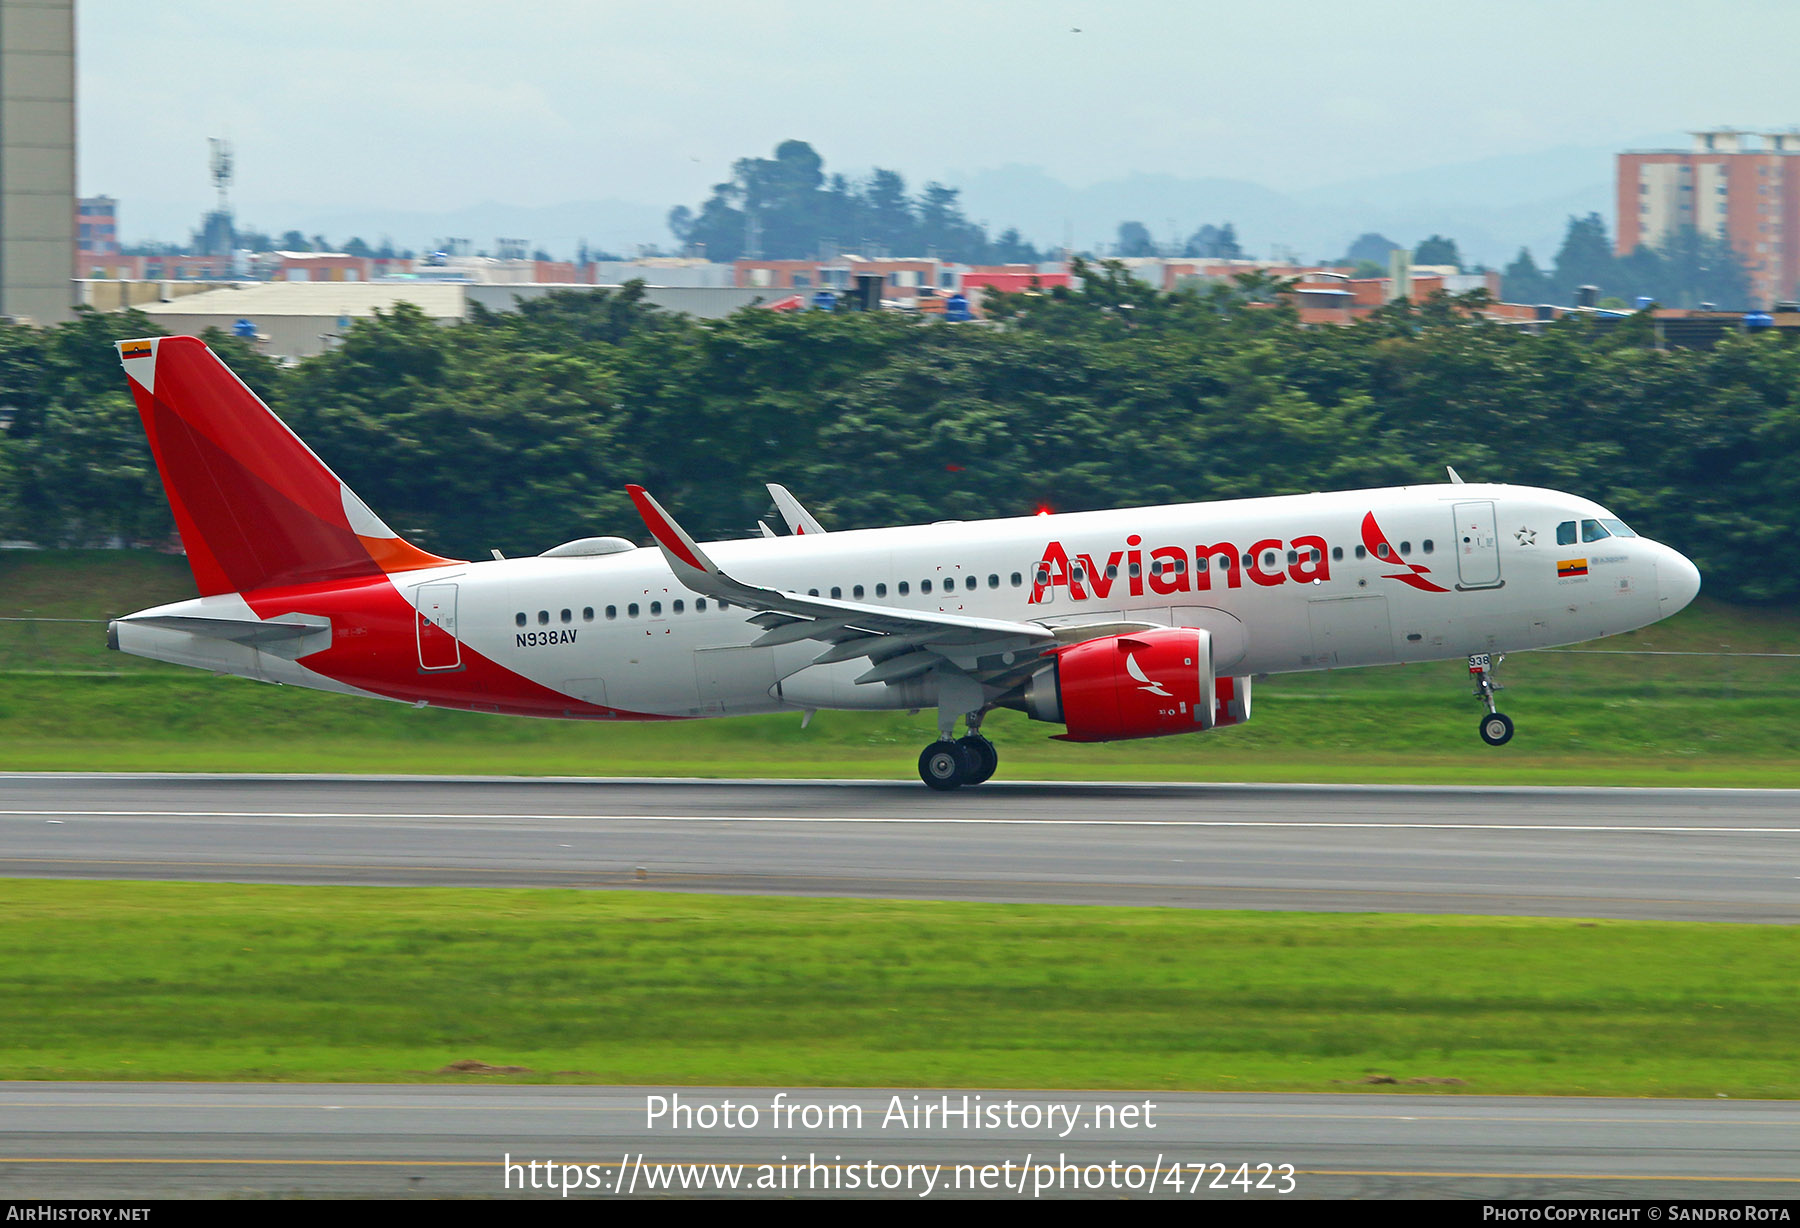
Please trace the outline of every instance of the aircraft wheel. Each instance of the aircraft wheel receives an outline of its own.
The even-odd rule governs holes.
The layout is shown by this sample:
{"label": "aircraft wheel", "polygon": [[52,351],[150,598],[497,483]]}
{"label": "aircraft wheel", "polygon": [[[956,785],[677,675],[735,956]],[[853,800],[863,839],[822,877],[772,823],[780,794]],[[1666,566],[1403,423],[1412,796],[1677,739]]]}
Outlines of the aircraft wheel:
{"label": "aircraft wheel", "polygon": [[1512,720],[1505,715],[1496,712],[1483,716],[1479,725],[1479,733],[1483,741],[1492,746],[1500,746],[1506,744],[1513,737],[1514,727]]}
{"label": "aircraft wheel", "polygon": [[967,756],[968,769],[962,784],[970,786],[978,785],[987,781],[994,775],[998,764],[998,752],[990,740],[977,735],[970,735],[958,740],[955,745]]}
{"label": "aircraft wheel", "polygon": [[941,740],[930,745],[922,752],[919,761],[919,771],[922,781],[934,790],[943,791],[954,790],[964,783],[969,771],[969,764],[956,742]]}

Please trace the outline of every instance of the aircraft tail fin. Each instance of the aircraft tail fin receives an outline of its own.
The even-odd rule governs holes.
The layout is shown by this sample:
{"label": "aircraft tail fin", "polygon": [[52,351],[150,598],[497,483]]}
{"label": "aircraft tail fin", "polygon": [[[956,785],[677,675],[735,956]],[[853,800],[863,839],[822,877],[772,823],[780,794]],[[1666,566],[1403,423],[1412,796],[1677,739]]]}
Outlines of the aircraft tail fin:
{"label": "aircraft tail fin", "polygon": [[454,563],[411,546],[386,526],[205,344],[190,336],[123,341],[117,347],[201,595],[208,595],[322,581],[347,580]]}

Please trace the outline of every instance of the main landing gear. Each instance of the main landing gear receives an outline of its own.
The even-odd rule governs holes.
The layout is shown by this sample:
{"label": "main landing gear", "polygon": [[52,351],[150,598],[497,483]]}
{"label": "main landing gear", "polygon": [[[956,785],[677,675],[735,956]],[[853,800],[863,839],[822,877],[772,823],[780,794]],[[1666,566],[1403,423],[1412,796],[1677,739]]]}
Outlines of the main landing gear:
{"label": "main landing gear", "polygon": [[981,714],[973,712],[968,719],[969,728],[967,736],[953,740],[947,735],[954,730],[939,730],[944,736],[924,749],[919,760],[919,770],[922,781],[934,790],[949,791],[960,787],[981,785],[994,775],[998,764],[998,752],[992,743],[979,733]]}
{"label": "main landing gear", "polygon": [[1485,705],[1487,712],[1480,720],[1478,731],[1482,740],[1491,746],[1501,746],[1510,741],[1514,732],[1514,725],[1511,719],[1497,710],[1494,693],[1504,688],[1494,680],[1494,673],[1500,663],[1504,661],[1504,653],[1492,658],[1488,653],[1470,654],[1468,661],[1470,674],[1476,683],[1472,694]]}

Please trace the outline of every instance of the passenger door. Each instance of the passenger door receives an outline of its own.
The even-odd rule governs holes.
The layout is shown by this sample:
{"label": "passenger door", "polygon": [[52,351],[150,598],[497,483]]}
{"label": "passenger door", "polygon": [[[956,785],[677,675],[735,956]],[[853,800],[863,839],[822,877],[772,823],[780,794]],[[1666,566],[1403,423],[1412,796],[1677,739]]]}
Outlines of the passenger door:
{"label": "passenger door", "polygon": [[1454,508],[1459,584],[1459,588],[1470,589],[1499,587],[1502,583],[1498,537],[1496,529],[1495,504],[1491,501],[1457,503]]}

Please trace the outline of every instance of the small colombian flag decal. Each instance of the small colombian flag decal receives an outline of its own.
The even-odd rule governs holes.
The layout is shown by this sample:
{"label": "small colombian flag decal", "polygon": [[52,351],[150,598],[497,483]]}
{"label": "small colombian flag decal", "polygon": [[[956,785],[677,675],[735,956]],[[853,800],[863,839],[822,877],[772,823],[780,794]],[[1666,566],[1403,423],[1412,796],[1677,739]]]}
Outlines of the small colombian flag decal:
{"label": "small colombian flag decal", "polygon": [[1559,561],[1557,565],[1557,573],[1559,578],[1586,576],[1588,572],[1587,559],[1580,559]]}
{"label": "small colombian flag decal", "polygon": [[121,348],[122,357],[126,359],[150,357],[152,353],[152,348],[149,342],[140,341],[136,342],[125,343]]}

